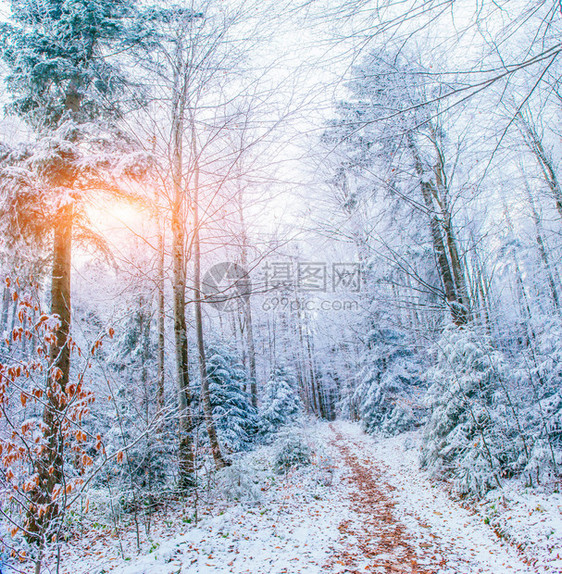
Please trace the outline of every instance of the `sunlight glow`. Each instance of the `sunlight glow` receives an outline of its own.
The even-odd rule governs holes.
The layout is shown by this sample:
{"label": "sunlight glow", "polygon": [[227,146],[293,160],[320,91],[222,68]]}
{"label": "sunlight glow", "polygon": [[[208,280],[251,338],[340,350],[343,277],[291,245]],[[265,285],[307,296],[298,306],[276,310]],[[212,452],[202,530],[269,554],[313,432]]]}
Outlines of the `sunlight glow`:
{"label": "sunlight glow", "polygon": [[92,205],[89,211],[89,216],[101,229],[105,230],[119,228],[125,228],[135,230],[139,229],[149,216],[148,212],[138,203],[134,203],[126,200],[115,199],[103,203]]}

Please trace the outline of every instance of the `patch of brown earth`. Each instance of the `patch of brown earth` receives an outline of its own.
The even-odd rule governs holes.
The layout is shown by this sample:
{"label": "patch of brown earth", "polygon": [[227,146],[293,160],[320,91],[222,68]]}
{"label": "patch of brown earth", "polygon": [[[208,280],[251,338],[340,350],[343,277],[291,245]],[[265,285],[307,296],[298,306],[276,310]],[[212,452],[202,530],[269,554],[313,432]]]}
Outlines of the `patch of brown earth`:
{"label": "patch of brown earth", "polygon": [[371,460],[366,467],[354,453],[351,447],[352,443],[332,427],[335,434],[333,444],[341,453],[342,461],[351,471],[346,480],[352,485],[351,508],[358,519],[344,521],[338,526],[347,545],[345,549],[332,557],[326,567],[335,572],[343,572],[351,574],[378,573],[435,574],[443,564],[434,564],[434,568],[423,564],[432,563],[431,557],[427,553],[430,549],[419,545],[406,527],[396,516],[392,492],[396,489],[384,480],[384,471]]}

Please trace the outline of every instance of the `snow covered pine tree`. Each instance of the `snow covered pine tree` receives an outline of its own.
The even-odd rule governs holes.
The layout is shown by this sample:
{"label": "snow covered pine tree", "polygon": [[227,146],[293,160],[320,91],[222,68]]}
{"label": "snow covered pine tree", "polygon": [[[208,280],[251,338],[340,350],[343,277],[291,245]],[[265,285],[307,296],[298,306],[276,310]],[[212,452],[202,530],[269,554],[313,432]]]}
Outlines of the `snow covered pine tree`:
{"label": "snow covered pine tree", "polygon": [[258,417],[257,410],[252,406],[251,395],[243,389],[248,386],[245,371],[233,353],[223,346],[217,345],[207,348],[207,368],[211,403],[213,415],[221,443],[231,452],[237,452],[248,448],[255,436],[258,429]]}
{"label": "snow covered pine tree", "polygon": [[302,405],[298,395],[296,379],[286,368],[277,366],[273,371],[268,382],[265,385],[262,403],[263,407],[260,413],[262,432],[266,435],[275,433],[283,427],[296,419],[302,410]]}

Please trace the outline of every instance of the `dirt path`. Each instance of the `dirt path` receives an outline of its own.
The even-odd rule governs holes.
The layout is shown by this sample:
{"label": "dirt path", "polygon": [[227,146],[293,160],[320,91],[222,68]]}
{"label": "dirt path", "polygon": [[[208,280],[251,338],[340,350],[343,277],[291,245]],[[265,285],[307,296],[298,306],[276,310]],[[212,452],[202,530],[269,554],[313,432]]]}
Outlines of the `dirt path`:
{"label": "dirt path", "polygon": [[[403,477],[395,476],[390,468],[374,454],[371,437],[349,434],[338,425],[331,427],[333,434],[332,444],[341,456],[341,463],[350,469],[343,479],[350,488],[351,510],[349,517],[342,521],[339,527],[343,540],[343,549],[331,558],[326,566],[328,571],[355,574],[368,572],[417,574],[528,573],[537,571],[524,563],[515,550],[497,539],[491,529],[462,507],[432,491],[431,485],[404,483]],[[424,485],[430,493],[423,492]]]}
{"label": "dirt path", "polygon": [[421,547],[416,549],[416,542],[404,524],[399,521],[395,511],[396,502],[392,499],[395,488],[386,482],[380,464],[363,465],[353,451],[357,449],[357,445],[353,443],[340,432],[335,431],[335,437],[333,443],[341,454],[343,462],[351,471],[346,480],[352,489],[351,500],[352,504],[351,508],[356,516],[343,521],[339,527],[340,531],[351,543],[340,553],[333,558],[331,566],[343,565],[350,574],[359,574],[367,571],[378,572],[411,572],[417,574],[424,574],[437,571],[420,567],[420,553],[426,554]]}

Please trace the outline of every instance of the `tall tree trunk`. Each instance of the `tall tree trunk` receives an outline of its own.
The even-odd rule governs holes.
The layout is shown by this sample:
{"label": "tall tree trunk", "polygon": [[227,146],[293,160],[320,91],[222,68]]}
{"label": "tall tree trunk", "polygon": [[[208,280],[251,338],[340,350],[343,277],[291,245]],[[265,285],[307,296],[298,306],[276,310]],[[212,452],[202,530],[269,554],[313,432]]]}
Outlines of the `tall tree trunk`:
{"label": "tall tree trunk", "polygon": [[183,142],[185,103],[185,85],[179,86],[182,77],[180,68],[176,74],[175,100],[173,106],[172,141],[172,188],[173,198],[171,220],[172,243],[174,329],[176,366],[178,384],[179,424],[179,442],[178,446],[179,462],[179,476],[178,486],[181,491],[194,485],[194,459],[192,429],[191,394],[190,389],[188,347],[185,294],[186,294],[186,264],[185,247],[186,243],[185,220],[185,193],[183,189]]}
{"label": "tall tree trunk", "polygon": [[194,171],[193,210],[193,216],[194,228],[193,232],[194,266],[195,317],[201,385],[201,397],[204,416],[214,462],[218,470],[228,465],[222,454],[215,423],[213,417],[207,369],[202,318],[201,266],[201,251],[199,209],[199,170],[197,164],[197,155],[196,136],[194,132],[194,124],[192,121],[192,150],[196,163]]}
{"label": "tall tree trunk", "polygon": [[416,173],[420,179],[420,186],[429,222],[429,228],[434,252],[437,262],[439,272],[443,285],[446,300],[447,300],[453,321],[457,325],[462,326],[467,322],[466,312],[463,311],[464,307],[457,296],[453,275],[442,235],[442,226],[438,218],[434,203],[432,184],[426,181],[423,165],[417,149],[411,137],[410,138],[409,146],[413,156]]}
{"label": "tall tree trunk", "polygon": [[519,126],[525,142],[534,155],[543,174],[544,179],[550,190],[555,203],[555,206],[561,219],[562,219],[562,189],[552,160],[544,147],[541,139],[534,126],[525,118],[521,112],[517,113],[517,122]]}
{"label": "tall tree trunk", "polygon": [[[486,279],[485,269],[478,257],[473,265],[475,276],[473,281],[474,283],[473,289],[474,293],[474,308],[478,310],[480,321],[485,327],[489,335],[492,336],[492,330],[491,311],[489,291]],[[476,252],[476,247],[473,248]]]}
{"label": "tall tree trunk", "polygon": [[213,459],[218,470],[219,469],[225,467],[227,463],[223,457],[212,412],[212,408],[210,396],[208,375],[206,365],[206,358],[202,320],[200,281],[199,276],[200,272],[199,263],[199,240],[195,238],[194,250],[195,264],[195,279],[194,283],[195,297],[195,316],[201,384],[201,397],[206,427],[209,438]]}
{"label": "tall tree trunk", "polygon": [[313,347],[312,334],[309,327],[308,321],[305,322],[306,331],[305,335],[306,341],[306,348],[309,370],[309,374],[311,382],[315,408],[316,410],[316,414],[322,418],[325,418],[324,408],[319,383],[316,376],[315,367]]}
{"label": "tall tree trunk", "polygon": [[[536,337],[532,326],[531,319],[533,315],[530,304],[529,298],[525,284],[523,280],[523,275],[516,250],[513,253],[513,261],[515,269],[515,275],[518,292],[518,301],[520,309],[520,313],[524,316],[523,321],[527,337],[526,346],[531,348],[534,355],[534,348]],[[503,209],[508,231],[511,236],[515,236],[514,228],[505,199]]]}
{"label": "tall tree trunk", "polygon": [[464,271],[458,251],[457,242],[453,230],[450,212],[444,212],[442,215],[443,223],[442,223],[445,235],[450,258],[452,273],[455,284],[458,302],[465,307],[467,320],[470,320],[470,300],[466,283]]}
{"label": "tall tree trunk", "polygon": [[183,490],[193,485],[194,463],[194,456],[192,440],[192,424],[191,401],[189,373],[188,345],[186,319],[185,290],[186,286],[183,223],[180,219],[180,213],[172,213],[173,257],[173,280],[174,326],[176,369],[178,384],[179,424],[179,489]]}
{"label": "tall tree trunk", "polygon": [[440,221],[445,237],[455,289],[458,304],[465,309],[466,321],[470,320],[470,299],[465,276],[458,250],[453,228],[451,210],[448,200],[448,182],[445,164],[445,155],[441,143],[441,139],[433,122],[429,122],[431,138],[437,157],[437,162],[433,169],[435,176],[435,185],[431,184],[432,192],[435,204],[439,207]]}
{"label": "tall tree trunk", "polygon": [[276,332],[275,328],[274,315],[268,313],[267,318],[267,329],[268,341],[267,348],[269,352],[269,365],[274,367],[277,363],[276,344],[275,334]]}
{"label": "tall tree trunk", "polygon": [[251,380],[250,382],[251,400],[253,406],[257,408],[258,404],[257,379],[256,360],[255,343],[254,341],[251,303],[249,299],[243,303],[244,305],[246,324],[246,332],[248,348],[248,354],[249,368]]}
{"label": "tall tree trunk", "polygon": [[158,234],[158,284],[157,288],[158,338],[158,344],[157,348],[158,358],[157,394],[156,398],[157,408],[160,413],[163,411],[164,406],[165,384],[165,294],[164,289],[165,283],[164,254],[164,236],[163,231],[160,227]]}
{"label": "tall tree trunk", "polygon": [[443,284],[443,288],[445,292],[445,296],[450,307],[453,320],[457,325],[465,323],[464,319],[460,316],[455,307],[457,300],[457,294],[455,288],[455,284],[445,249],[445,245],[441,233],[441,226],[434,210],[433,202],[431,198],[431,190],[427,183],[421,182],[422,195],[424,199],[426,206],[429,211],[428,215],[429,219],[429,229],[433,246],[433,251],[437,260],[437,265]]}
{"label": "tall tree trunk", "polygon": [[295,323],[296,333],[295,333],[298,338],[298,343],[296,346],[296,355],[297,381],[299,385],[299,393],[307,413],[313,412],[313,407],[311,399],[311,388],[307,378],[305,366],[306,362],[304,355],[304,343],[302,325],[302,314],[299,309],[296,313],[296,318]]}
{"label": "tall tree trunk", "polygon": [[[153,405],[153,398],[151,393],[149,375],[149,366],[151,343],[151,302],[147,301],[143,294],[139,298],[139,321],[138,328],[141,347],[140,357],[141,363],[140,381],[142,386],[143,392],[144,414],[145,418],[144,423],[145,428],[149,427],[151,415],[151,408]],[[154,437],[150,432],[145,435],[146,465],[144,465],[144,476],[141,480],[141,485],[148,488],[151,492],[151,482],[154,454]],[[151,493],[148,497],[152,498]]]}
{"label": "tall tree trunk", "polygon": [[138,329],[139,340],[141,344],[141,350],[140,354],[141,368],[140,378],[143,391],[143,399],[145,410],[145,424],[148,425],[150,418],[150,406],[152,402],[149,390],[149,377],[148,366],[150,354],[150,326],[151,328],[150,308],[146,308],[148,304],[143,294],[139,298],[138,308],[139,318]]}
{"label": "tall tree trunk", "polygon": [[300,359],[297,363],[301,368],[301,373],[299,378],[303,381],[303,387],[304,393],[307,399],[306,402],[309,406],[308,411],[318,415],[319,413],[319,408],[317,402],[317,395],[313,376],[311,377],[312,371],[306,369],[308,362],[303,324],[303,313],[297,311],[297,319],[299,342],[297,355]]}
{"label": "tall tree trunk", "polygon": [[530,190],[528,186],[526,186],[527,197],[528,199],[535,227],[535,235],[537,244],[537,248],[546,273],[554,306],[557,310],[559,307],[559,297],[550,262],[546,245],[543,237],[540,217],[538,213]]}
{"label": "tall tree trunk", "polygon": [[[246,372],[249,373],[248,359],[246,346],[244,340],[245,330],[242,306],[243,302],[239,299],[237,302],[237,313],[231,313],[232,329],[236,343],[236,349],[241,357],[242,363]],[[250,393],[249,381],[244,383],[244,391]]]}
{"label": "tall tree trunk", "polygon": [[[42,537],[49,526],[59,515],[61,510],[58,504],[51,503],[51,494],[57,484],[63,484],[64,468],[64,438],[62,434],[63,413],[64,405],[61,401],[61,397],[65,391],[70,379],[70,348],[68,341],[70,335],[71,313],[71,261],[73,218],[73,205],[66,205],[60,209],[55,222],[53,246],[53,262],[51,282],[51,314],[59,316],[60,326],[56,333],[56,339],[50,349],[51,372],[48,376],[46,399],[43,416],[47,446],[42,457],[37,464],[37,472],[39,479],[37,486],[29,495],[33,504],[29,506],[26,530],[36,537],[36,541],[42,543]],[[48,509],[40,518],[35,507],[41,504],[46,505]]]}
{"label": "tall tree trunk", "polygon": [[[257,392],[257,383],[256,360],[255,344],[253,330],[253,322],[251,302],[251,295],[249,292],[247,297],[243,298],[241,302],[244,316],[247,351],[248,363],[250,379],[250,389],[252,405],[257,408],[258,401]],[[248,245],[243,214],[243,208],[240,204],[240,215],[242,230],[242,241],[241,264],[245,271],[248,272]]]}

